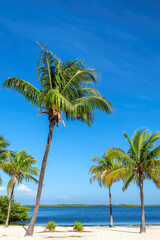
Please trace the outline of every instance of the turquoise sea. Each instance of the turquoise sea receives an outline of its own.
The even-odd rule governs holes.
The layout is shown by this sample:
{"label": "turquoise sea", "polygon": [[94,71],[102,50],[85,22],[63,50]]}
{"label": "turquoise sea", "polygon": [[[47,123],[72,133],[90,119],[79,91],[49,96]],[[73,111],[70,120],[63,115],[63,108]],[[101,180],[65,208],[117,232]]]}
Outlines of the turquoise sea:
{"label": "turquoise sea", "polygon": [[[80,221],[85,225],[108,225],[110,220],[109,215],[109,207],[40,207],[36,223],[38,225],[45,225],[50,221],[54,221],[58,225],[73,225],[75,221]],[[113,207],[113,211],[114,225],[119,225],[140,224],[140,215],[141,211],[140,207],[130,207],[132,208],[126,207]],[[145,207],[146,224],[160,224],[160,207]],[[29,211],[29,214],[31,217],[34,209],[32,206]],[[27,224],[31,221],[29,220],[25,221],[20,223],[23,223]]]}

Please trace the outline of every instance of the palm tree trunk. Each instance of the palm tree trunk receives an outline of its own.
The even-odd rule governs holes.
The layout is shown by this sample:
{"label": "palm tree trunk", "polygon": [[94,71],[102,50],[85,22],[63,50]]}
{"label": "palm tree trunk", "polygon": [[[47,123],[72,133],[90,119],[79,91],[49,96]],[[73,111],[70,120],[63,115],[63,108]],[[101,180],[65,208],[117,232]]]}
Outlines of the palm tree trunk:
{"label": "palm tree trunk", "polygon": [[42,164],[40,174],[38,188],[36,200],[36,203],[30,224],[26,232],[25,236],[31,236],[33,235],[34,227],[38,212],[39,208],[40,201],[41,197],[42,190],[44,178],[46,165],[47,164],[47,160],[50,148],[52,136],[55,123],[50,123],[49,126],[49,132],[46,146],[45,153],[44,155]]}
{"label": "palm tree trunk", "polygon": [[140,233],[146,232],[145,223],[145,219],[144,206],[144,202],[143,187],[143,174],[141,173],[139,173],[139,177],[140,189],[141,206],[141,222],[140,229]]}
{"label": "palm tree trunk", "polygon": [[11,203],[14,191],[16,180],[15,180],[12,187],[12,190],[9,202],[8,210],[7,217],[5,224],[5,227],[8,227],[9,219],[10,215]]}
{"label": "palm tree trunk", "polygon": [[109,192],[110,206],[110,227],[113,227],[113,222],[112,209],[112,203],[111,192],[110,185],[109,187]]}

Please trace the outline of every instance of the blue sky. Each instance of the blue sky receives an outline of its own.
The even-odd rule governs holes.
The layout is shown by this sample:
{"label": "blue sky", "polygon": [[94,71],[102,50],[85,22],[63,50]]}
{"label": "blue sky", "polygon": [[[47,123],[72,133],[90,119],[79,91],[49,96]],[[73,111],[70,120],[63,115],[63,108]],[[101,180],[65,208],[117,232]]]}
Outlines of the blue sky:
{"label": "blue sky", "polygon": [[[7,0],[1,0],[0,17],[0,85],[4,82],[6,78],[12,76],[24,79],[37,86],[36,62],[40,51],[36,41],[46,44],[48,48],[63,60],[73,60],[81,57],[88,65],[99,70],[99,79],[98,88],[113,104],[115,108],[115,113],[109,116],[103,113],[97,113],[95,124],[90,128],[79,122],[66,122],[66,127],[61,126],[55,130],[47,166],[41,203],[51,204],[58,203],[108,203],[108,193],[106,189],[100,188],[97,183],[90,185],[88,172],[92,163],[90,159],[96,156],[101,157],[108,148],[113,146],[127,149],[127,144],[123,135],[124,130],[131,136],[138,127],[148,127],[152,132],[160,130],[159,118],[160,114],[160,89],[159,85],[160,73],[160,35],[159,31],[160,25],[160,5],[159,1],[144,0],[140,1],[99,0],[71,0],[45,1],[37,0],[29,1]],[[37,165],[40,169],[48,132],[48,122],[45,116],[37,116],[38,110],[31,105],[21,96],[7,90],[0,89],[0,133],[11,142],[10,148],[14,150],[27,149],[38,161]],[[131,203],[136,204],[140,203],[139,190],[134,184],[124,193],[122,193],[122,183],[118,182],[112,187],[113,203]],[[25,183],[15,191],[15,199],[23,203],[34,203],[37,186],[32,183]],[[151,182],[146,181],[144,185],[145,204],[159,204],[160,192]],[[0,188],[0,194],[5,194],[5,187],[9,178],[2,172],[3,184]]]}

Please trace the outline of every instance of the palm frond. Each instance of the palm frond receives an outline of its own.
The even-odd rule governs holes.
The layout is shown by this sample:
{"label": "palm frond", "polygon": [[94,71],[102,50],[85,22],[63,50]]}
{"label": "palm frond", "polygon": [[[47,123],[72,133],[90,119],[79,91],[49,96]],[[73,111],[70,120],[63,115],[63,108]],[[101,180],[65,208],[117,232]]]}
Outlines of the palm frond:
{"label": "palm frond", "polygon": [[11,90],[13,90],[17,92],[17,93],[21,93],[28,101],[35,105],[37,105],[38,99],[42,93],[35,87],[31,84],[23,80],[17,78],[11,77],[9,78],[4,82],[3,87],[5,87]]}
{"label": "palm frond", "polygon": [[9,146],[9,142],[6,140],[4,138],[1,134],[0,137],[0,151],[3,151],[4,150]]}
{"label": "palm frond", "polygon": [[125,178],[126,177],[126,173],[128,170],[128,169],[122,166],[121,168],[113,170],[110,173],[106,174],[104,173],[106,172],[103,172],[102,177],[102,181],[105,185],[109,186],[113,183]]}
{"label": "palm frond", "polygon": [[61,93],[62,94],[68,94],[68,92],[73,90],[73,87],[76,87],[77,89],[77,85],[78,83],[78,87],[82,86],[82,84],[90,83],[94,82],[95,84],[97,81],[94,73],[95,73],[96,70],[94,69],[84,69],[76,71],[76,73],[69,79],[70,80],[66,82],[66,84],[63,89]]}
{"label": "palm frond", "polygon": [[103,164],[104,163],[103,159],[98,157],[95,157],[91,159],[93,161],[98,163],[99,164]]}
{"label": "palm frond", "polygon": [[155,146],[155,142],[160,139],[160,133],[158,132],[156,132],[152,134],[144,146],[144,151],[145,155],[142,157],[145,157],[149,150],[150,152],[150,148],[151,149]]}
{"label": "palm frond", "polygon": [[3,161],[4,161],[6,157],[6,150],[7,152],[6,148],[9,146],[9,142],[6,140],[4,138],[1,134],[0,136],[0,165],[2,160]]}
{"label": "palm frond", "polygon": [[127,166],[131,167],[135,166],[135,161],[122,150],[123,149],[112,147],[114,148],[110,149],[110,153],[113,158],[119,160],[117,161],[123,162],[124,165],[129,165]]}
{"label": "palm frond", "polygon": [[53,109],[53,111],[57,110],[58,111],[63,111],[71,113],[73,112],[73,107],[74,107],[71,103],[71,102],[67,100],[67,99],[56,90],[54,89],[50,89],[48,93],[46,98],[47,104],[47,105]]}
{"label": "palm frond", "polygon": [[7,185],[7,194],[9,195],[12,189],[13,185],[13,178],[11,177]]}
{"label": "palm frond", "polygon": [[113,107],[111,103],[105,98],[101,96],[88,96],[86,97],[79,98],[75,100],[72,102],[75,107],[76,110],[77,108],[77,112],[80,113],[80,109],[81,111],[83,107],[84,111],[85,109],[90,112],[93,112],[96,108],[96,110],[103,111],[108,113],[112,113],[113,111]]}
{"label": "palm frond", "polygon": [[135,172],[133,172],[130,174],[129,175],[126,179],[123,186],[122,190],[125,191],[128,187],[134,178],[135,176]]}
{"label": "palm frond", "polygon": [[31,180],[35,182],[36,183],[40,182],[39,181],[31,175],[25,172],[22,172],[22,176],[24,177],[25,181],[29,182]]}
{"label": "palm frond", "polygon": [[139,129],[139,130],[135,132],[133,139],[133,145],[135,146],[137,158],[140,158],[141,156],[142,151],[143,153],[143,148],[151,134],[150,133],[149,131],[148,133],[148,129]]}
{"label": "palm frond", "polygon": [[133,154],[134,153],[135,155],[136,151],[135,148],[132,142],[127,133],[123,132],[125,133],[123,133],[125,137],[126,137],[128,142],[130,146],[128,152],[128,153],[132,153]]}
{"label": "palm frond", "polygon": [[89,88],[84,88],[80,89],[76,92],[78,92],[78,95],[87,96],[85,95],[89,96],[91,95],[92,96],[101,96],[101,93],[95,88],[87,87]]}
{"label": "palm frond", "polygon": [[146,153],[148,154],[144,157],[147,159],[153,158],[151,159],[155,158],[156,159],[160,157],[160,146],[159,146],[155,148],[151,151]]}
{"label": "palm frond", "polygon": [[160,188],[160,169],[157,173],[157,171],[152,171],[151,173],[147,174],[148,178],[148,179],[152,180],[156,187]]}

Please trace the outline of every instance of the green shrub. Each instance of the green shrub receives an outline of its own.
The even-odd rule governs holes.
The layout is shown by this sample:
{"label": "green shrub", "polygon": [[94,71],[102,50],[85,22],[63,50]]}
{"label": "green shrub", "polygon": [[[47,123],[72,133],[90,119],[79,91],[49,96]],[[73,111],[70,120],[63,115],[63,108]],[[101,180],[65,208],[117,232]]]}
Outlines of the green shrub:
{"label": "green shrub", "polygon": [[73,230],[78,231],[83,231],[83,226],[81,222],[75,222],[73,229]]}
{"label": "green shrub", "polygon": [[[28,212],[29,208],[23,206],[18,203],[13,199],[12,200],[11,205],[11,209],[9,221],[11,222],[18,221],[22,221],[27,220],[31,217],[28,216]],[[6,196],[0,196],[0,223],[4,223],[6,221],[8,208],[9,200],[10,199]]]}
{"label": "green shrub", "polygon": [[6,219],[6,217],[4,213],[2,211],[0,207],[0,223],[4,223]]}
{"label": "green shrub", "polygon": [[47,228],[50,232],[51,231],[55,230],[56,226],[55,222],[51,221],[49,221],[46,227],[46,230]]}

